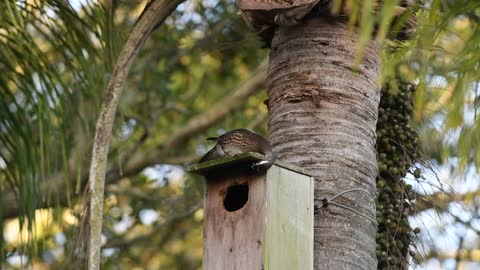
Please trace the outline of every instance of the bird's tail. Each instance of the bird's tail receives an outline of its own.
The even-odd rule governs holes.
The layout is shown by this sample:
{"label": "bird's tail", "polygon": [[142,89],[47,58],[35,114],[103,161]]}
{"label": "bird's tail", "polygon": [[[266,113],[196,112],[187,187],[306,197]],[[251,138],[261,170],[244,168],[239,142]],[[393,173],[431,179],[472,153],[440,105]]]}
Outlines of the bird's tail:
{"label": "bird's tail", "polygon": [[268,168],[273,165],[276,159],[276,156],[274,152],[272,151],[267,151],[264,156],[264,160],[266,161],[266,166],[264,166]]}

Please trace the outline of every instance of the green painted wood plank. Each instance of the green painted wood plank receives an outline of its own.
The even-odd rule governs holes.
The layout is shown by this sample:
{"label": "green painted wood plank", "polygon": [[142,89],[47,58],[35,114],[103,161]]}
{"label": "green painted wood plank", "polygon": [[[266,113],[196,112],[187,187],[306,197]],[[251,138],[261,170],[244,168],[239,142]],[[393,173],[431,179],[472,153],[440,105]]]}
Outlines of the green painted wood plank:
{"label": "green painted wood plank", "polygon": [[313,202],[314,194],[313,177],[297,173],[274,165],[267,173],[266,204],[266,214],[265,235],[264,256],[265,270],[288,270],[292,269],[313,270]]}

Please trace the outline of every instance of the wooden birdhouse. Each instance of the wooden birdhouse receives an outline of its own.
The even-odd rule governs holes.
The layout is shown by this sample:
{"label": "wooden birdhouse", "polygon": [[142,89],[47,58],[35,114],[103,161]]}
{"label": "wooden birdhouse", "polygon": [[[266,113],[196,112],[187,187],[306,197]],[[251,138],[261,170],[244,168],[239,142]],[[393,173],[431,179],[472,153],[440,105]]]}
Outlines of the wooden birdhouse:
{"label": "wooden birdhouse", "polygon": [[263,155],[255,153],[245,153],[236,156],[221,158],[202,163],[191,165],[188,170],[205,176],[206,182],[204,209],[204,269],[209,270],[309,270],[313,269],[313,203],[314,179],[301,169],[278,161],[266,171],[259,171],[251,165],[262,159]]}

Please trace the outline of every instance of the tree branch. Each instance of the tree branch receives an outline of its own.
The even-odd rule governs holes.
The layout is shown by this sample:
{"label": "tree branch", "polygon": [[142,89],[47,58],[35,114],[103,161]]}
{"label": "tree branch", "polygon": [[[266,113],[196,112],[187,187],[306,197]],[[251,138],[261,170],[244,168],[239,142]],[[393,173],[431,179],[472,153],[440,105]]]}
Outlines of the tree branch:
{"label": "tree branch", "polygon": [[460,261],[467,262],[476,262],[480,261],[480,249],[474,249],[447,250],[439,252],[435,250],[433,250],[429,252],[423,256],[420,256],[419,261],[420,263],[427,262],[428,260],[433,258],[441,261],[449,259],[455,259],[459,257]]}
{"label": "tree branch", "polygon": [[152,30],[158,23],[163,21],[184,0],[157,0],[151,2],[145,9],[141,16],[131,31],[117,59],[116,64],[106,90],[102,104],[99,118],[97,122],[89,176],[90,205],[89,209],[90,213],[89,227],[88,260],[88,269],[95,270],[100,269],[101,231],[102,227],[103,207],[104,191],[107,157],[113,122],[119,99],[126,78],[131,68],[133,62]]}
{"label": "tree branch", "polygon": [[443,192],[439,192],[428,195],[424,195],[416,194],[416,204],[415,208],[416,212],[419,212],[430,209],[434,209],[440,212],[445,212],[448,208],[450,203],[455,202],[462,202],[468,204],[472,202],[474,198],[480,196],[480,190],[474,190],[476,191],[468,192],[463,194],[459,194]]}

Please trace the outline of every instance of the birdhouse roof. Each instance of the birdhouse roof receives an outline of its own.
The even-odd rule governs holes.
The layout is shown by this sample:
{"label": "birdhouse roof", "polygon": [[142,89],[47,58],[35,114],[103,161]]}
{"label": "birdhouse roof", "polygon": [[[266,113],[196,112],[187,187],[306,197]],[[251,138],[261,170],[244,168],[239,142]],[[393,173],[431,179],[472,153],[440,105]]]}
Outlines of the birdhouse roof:
{"label": "birdhouse roof", "polygon": [[[187,167],[187,171],[202,175],[205,175],[212,172],[228,169],[252,171],[256,170],[250,166],[255,162],[263,160],[264,155],[254,152],[248,152],[232,156],[223,157],[205,162],[193,164]],[[303,169],[287,163],[277,160],[274,164],[280,167],[302,174],[309,176],[311,175],[307,171]]]}

